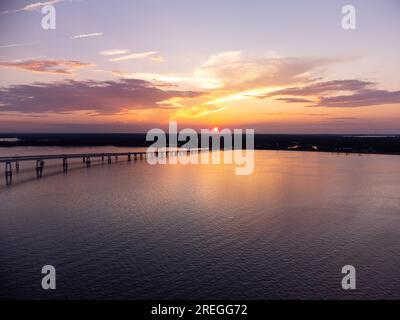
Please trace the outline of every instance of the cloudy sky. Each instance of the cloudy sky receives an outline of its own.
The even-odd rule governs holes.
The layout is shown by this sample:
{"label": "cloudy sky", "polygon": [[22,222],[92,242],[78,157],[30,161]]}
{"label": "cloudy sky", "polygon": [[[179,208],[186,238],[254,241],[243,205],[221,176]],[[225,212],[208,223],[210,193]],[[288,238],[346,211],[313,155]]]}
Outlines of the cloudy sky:
{"label": "cloudy sky", "polygon": [[[206,128],[254,128],[259,133],[400,133],[400,42],[398,38],[400,27],[400,0],[329,1],[313,0],[296,1],[238,0],[42,0],[0,1],[0,132],[142,132],[155,127],[165,128],[169,120],[177,120],[179,127]],[[50,4],[56,8],[56,30],[45,30],[41,27],[42,7]],[[348,3],[356,8],[356,30],[343,30],[341,8]]]}

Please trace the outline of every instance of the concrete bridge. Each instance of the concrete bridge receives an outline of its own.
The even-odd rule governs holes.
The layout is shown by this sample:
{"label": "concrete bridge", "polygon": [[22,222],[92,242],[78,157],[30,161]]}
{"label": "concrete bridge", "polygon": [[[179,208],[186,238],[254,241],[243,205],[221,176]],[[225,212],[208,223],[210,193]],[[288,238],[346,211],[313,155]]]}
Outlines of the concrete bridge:
{"label": "concrete bridge", "polygon": [[88,167],[90,167],[92,159],[100,159],[104,162],[107,158],[108,165],[112,163],[112,159],[118,160],[119,157],[126,157],[127,161],[141,159],[145,159],[149,157],[168,156],[175,156],[183,154],[189,154],[204,151],[208,151],[208,149],[201,148],[195,149],[181,149],[159,149],[155,151],[131,152],[120,152],[98,153],[61,154],[45,155],[11,156],[13,157],[0,157],[0,163],[5,163],[5,175],[7,184],[12,183],[13,167],[13,163],[15,166],[15,171],[19,173],[19,163],[25,161],[31,161],[36,163],[36,171],[38,179],[42,176],[44,168],[45,160],[62,160],[63,172],[68,171],[68,159],[77,159],[81,158],[83,163]]}

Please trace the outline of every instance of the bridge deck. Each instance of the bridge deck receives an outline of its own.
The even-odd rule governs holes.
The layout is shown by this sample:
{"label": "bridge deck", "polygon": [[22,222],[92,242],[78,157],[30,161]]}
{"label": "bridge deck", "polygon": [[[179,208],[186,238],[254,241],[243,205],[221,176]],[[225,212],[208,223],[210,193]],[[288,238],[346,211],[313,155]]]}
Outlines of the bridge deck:
{"label": "bridge deck", "polygon": [[104,156],[105,157],[110,156],[114,157],[115,156],[123,156],[136,155],[145,154],[148,152],[114,152],[110,153],[89,153],[69,154],[65,154],[43,155],[38,155],[20,156],[4,157],[0,157],[0,163],[8,162],[25,161],[43,160],[58,159],[70,159],[88,157],[100,157]]}
{"label": "bridge deck", "polygon": [[37,155],[20,156],[0,157],[0,163],[14,162],[27,161],[46,160],[57,159],[66,159],[87,158],[106,157],[125,156],[129,156],[144,155],[158,153],[166,153],[168,154],[178,152],[188,152],[205,151],[206,149],[198,148],[200,149],[184,149],[166,150],[162,149],[154,151],[145,151],[137,152],[139,151],[127,152],[113,152],[91,153],[64,154]]}

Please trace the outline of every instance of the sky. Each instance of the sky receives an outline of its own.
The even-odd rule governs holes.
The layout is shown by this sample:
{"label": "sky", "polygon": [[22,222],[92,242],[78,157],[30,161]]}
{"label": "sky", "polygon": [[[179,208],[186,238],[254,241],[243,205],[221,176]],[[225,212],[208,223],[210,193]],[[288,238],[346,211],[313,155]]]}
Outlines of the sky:
{"label": "sky", "polygon": [[[169,120],[177,120],[179,128],[250,128],[259,133],[331,133],[354,134],[400,134],[400,42],[398,38],[400,27],[400,0],[306,0],[302,1],[234,0],[40,0],[2,0],[0,6],[0,132],[145,132],[152,128],[167,128]],[[342,27],[342,8],[345,4],[355,7],[355,29],[347,30]],[[41,20],[47,15],[40,12],[48,4],[55,8],[55,29],[45,30]]]}

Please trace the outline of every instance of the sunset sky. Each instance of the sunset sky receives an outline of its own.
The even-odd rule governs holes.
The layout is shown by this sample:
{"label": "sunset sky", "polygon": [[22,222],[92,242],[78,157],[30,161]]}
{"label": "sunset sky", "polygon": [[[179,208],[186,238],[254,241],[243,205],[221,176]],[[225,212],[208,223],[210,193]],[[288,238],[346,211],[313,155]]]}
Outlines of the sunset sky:
{"label": "sunset sky", "polygon": [[[180,128],[254,128],[257,133],[358,133],[377,134],[400,133],[400,0],[327,1],[196,0],[57,0],[42,2],[13,0],[0,2],[0,132],[143,132],[156,127],[166,128],[168,120],[177,120]],[[44,30],[41,26],[41,7],[51,3],[56,9],[56,30]],[[341,26],[341,7],[351,3],[356,9],[356,30],[344,30]]]}

